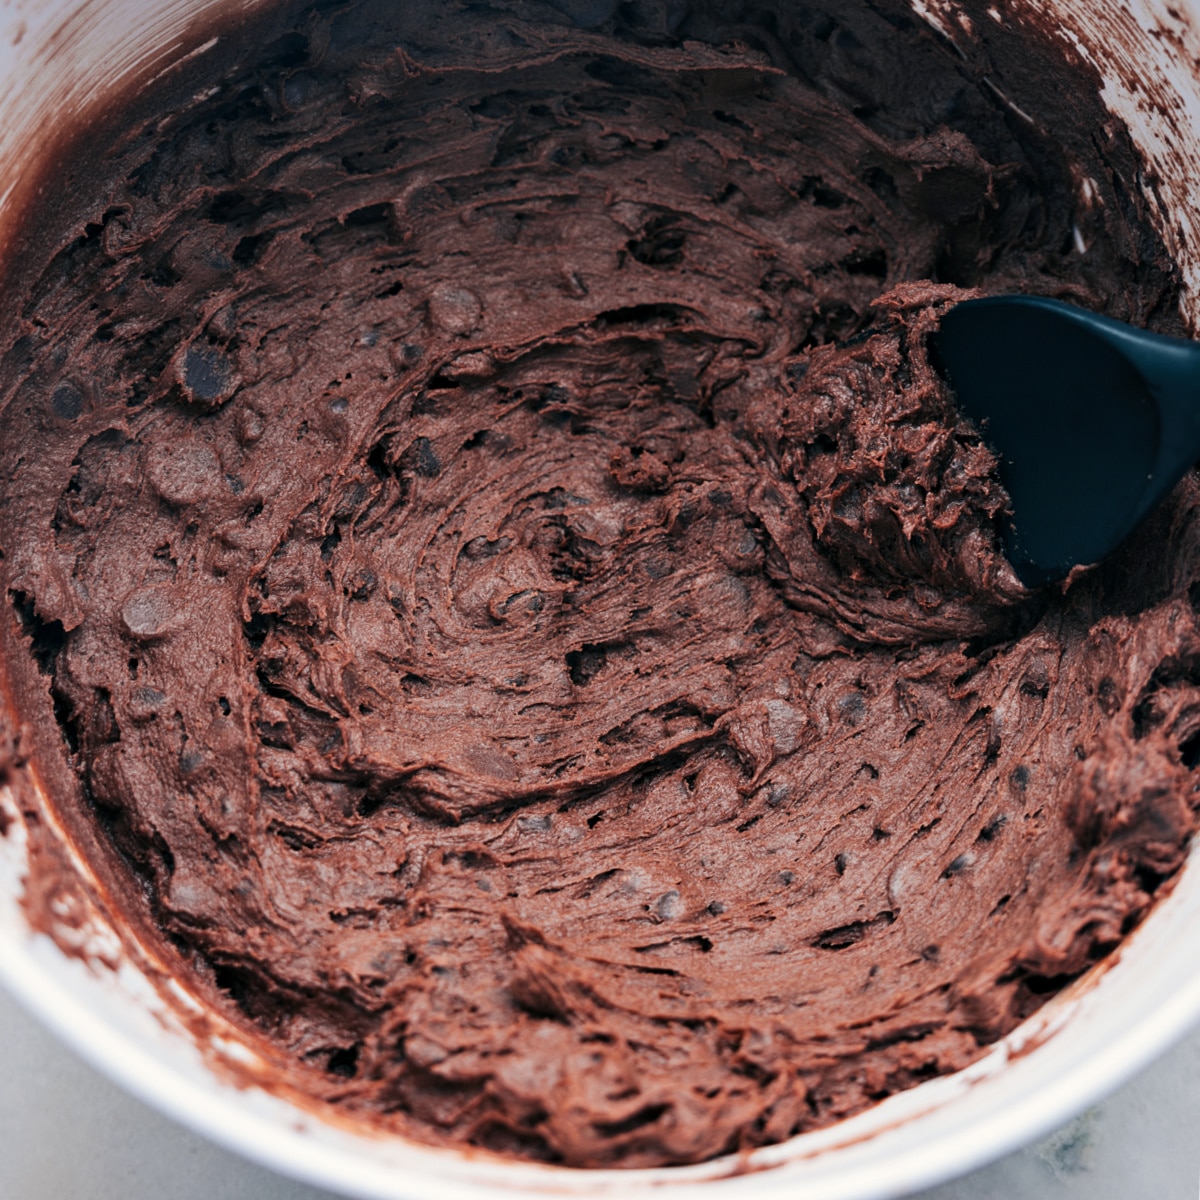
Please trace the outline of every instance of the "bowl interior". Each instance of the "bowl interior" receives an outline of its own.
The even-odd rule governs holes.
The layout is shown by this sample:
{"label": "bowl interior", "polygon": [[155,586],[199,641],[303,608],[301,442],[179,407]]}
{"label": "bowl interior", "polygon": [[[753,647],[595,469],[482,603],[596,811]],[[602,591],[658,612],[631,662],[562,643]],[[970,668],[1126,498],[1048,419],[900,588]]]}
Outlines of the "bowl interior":
{"label": "bowl interior", "polygon": [[[802,1194],[812,1200],[897,1196],[971,1168],[1055,1126],[1147,1063],[1200,1016],[1200,864],[1193,857],[1173,889],[1115,955],[1057,997],[969,1069],[901,1093],[849,1121],[750,1153],[693,1167],[646,1171],[572,1171],[437,1150],[336,1125],[293,1103],[250,1085],[258,1058],[236,1032],[170,979],[165,965],[107,917],[102,888],[55,821],[50,805],[0,787],[0,981],[83,1056],[143,1099],[210,1137],[266,1165],[310,1182],[362,1197],[483,1198],[505,1191],[570,1195],[626,1194]],[[54,147],[46,132],[84,118],[122,89],[162,85],[181,61],[213,51],[225,35],[217,19],[232,22],[264,0],[16,0],[0,18],[0,185],[0,245],[16,245],[40,158]],[[1086,6],[1048,0],[1013,0],[1002,19],[1035,24],[1060,40],[1064,54],[1084,58],[1101,72],[1106,107],[1125,122],[1144,160],[1144,201],[1179,263],[1184,281],[1182,311],[1189,328],[1200,329],[1200,253],[1200,176],[1200,40],[1193,3],[1162,11],[1150,0],[1101,0]],[[42,854],[49,836],[66,868],[48,910],[56,914],[52,929],[32,930],[23,901],[32,855]],[[953,42],[967,46],[981,21],[1002,20],[998,10],[934,0],[911,0],[915,12]]]}

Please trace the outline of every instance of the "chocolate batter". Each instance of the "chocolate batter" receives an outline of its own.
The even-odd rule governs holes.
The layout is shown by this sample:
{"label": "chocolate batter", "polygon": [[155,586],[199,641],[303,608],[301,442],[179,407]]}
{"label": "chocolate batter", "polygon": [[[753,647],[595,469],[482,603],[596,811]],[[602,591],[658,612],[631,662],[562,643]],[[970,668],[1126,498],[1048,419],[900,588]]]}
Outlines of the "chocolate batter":
{"label": "chocolate batter", "polygon": [[[96,180],[65,179],[77,218],[23,285],[3,344],[0,524],[10,678],[67,822],[103,831],[109,875],[173,948],[181,973],[260,1036],[282,1072],[317,1099],[412,1136],[581,1166],[678,1164],[787,1138],[968,1062],[1121,940],[1182,861],[1197,816],[1192,767],[1200,753],[1200,629],[1192,600],[1200,545],[1200,490],[1191,478],[1119,558],[1060,592],[1026,593],[997,550],[1005,499],[981,435],[960,421],[928,358],[927,336],[964,288],[1056,294],[1164,330],[1174,329],[1175,275],[1143,211],[1129,139],[1100,109],[1095,79],[1003,29],[964,59],[900,4],[816,4],[723,18],[699,4],[335,5],[279,12],[221,68],[194,64],[187,106],[120,121]],[[1030,77],[1054,81],[1039,94],[1005,92]]]}

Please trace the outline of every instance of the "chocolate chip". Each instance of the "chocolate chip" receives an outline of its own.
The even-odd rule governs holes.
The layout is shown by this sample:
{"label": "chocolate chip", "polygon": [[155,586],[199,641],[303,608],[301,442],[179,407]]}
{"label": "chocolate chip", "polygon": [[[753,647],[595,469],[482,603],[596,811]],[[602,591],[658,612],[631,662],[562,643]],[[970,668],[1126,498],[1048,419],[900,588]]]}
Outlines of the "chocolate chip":
{"label": "chocolate chip", "polygon": [[159,443],[151,449],[147,470],[150,481],[160,496],[169,503],[177,505],[194,504],[215,493],[223,478],[219,462],[215,453],[205,445],[191,441]]}
{"label": "chocolate chip", "polygon": [[977,836],[977,841],[986,843],[992,841],[996,838],[1007,822],[1007,816],[1000,814],[990,819]]}
{"label": "chocolate chip", "polygon": [[194,774],[204,765],[206,758],[204,752],[198,749],[187,749],[180,755],[179,764],[181,774],[186,777]]}
{"label": "chocolate chip", "polygon": [[974,858],[971,854],[961,854],[952,860],[945,869],[941,878],[948,879],[962,872],[972,865]]}
{"label": "chocolate chip", "polygon": [[51,406],[55,416],[65,420],[75,420],[80,416],[83,410],[85,401],[82,391],[74,384],[67,380],[58,384],[51,395]]}
{"label": "chocolate chip", "polygon": [[852,727],[856,727],[861,724],[866,712],[865,699],[860,691],[851,691],[841,696],[836,703],[846,723]]}
{"label": "chocolate chip", "polygon": [[766,803],[768,807],[774,808],[779,806],[786,802],[790,795],[791,791],[790,785],[784,783],[780,784],[774,784],[770,786],[766,798]]}
{"label": "chocolate chip", "polygon": [[258,441],[265,431],[265,424],[261,415],[252,409],[247,408],[238,413],[235,426],[235,435],[239,443],[243,445],[250,445]]}
{"label": "chocolate chip", "polygon": [[157,689],[147,686],[141,686],[133,690],[128,709],[129,713],[134,722],[142,724],[154,720],[166,702],[167,698],[165,694]]}
{"label": "chocolate chip", "polygon": [[391,348],[389,355],[397,369],[405,370],[410,369],[420,363],[424,357],[424,347],[414,343],[402,343]]}
{"label": "chocolate chip", "polygon": [[402,454],[399,461],[399,466],[427,478],[434,478],[442,471],[441,462],[434,450],[430,439],[426,437],[418,437]]}
{"label": "chocolate chip", "polygon": [[233,368],[227,357],[215,347],[193,346],[188,348],[184,358],[181,382],[192,401],[208,405],[217,405],[232,396],[235,385]]}
{"label": "chocolate chip", "polygon": [[128,634],[139,641],[151,641],[160,639],[170,633],[178,611],[169,592],[163,587],[149,587],[133,592],[125,601],[121,610],[122,622]]}
{"label": "chocolate chip", "polygon": [[449,333],[464,336],[477,329],[482,319],[483,307],[478,296],[471,289],[450,285],[444,285],[434,289],[429,299],[429,315],[434,324]]}

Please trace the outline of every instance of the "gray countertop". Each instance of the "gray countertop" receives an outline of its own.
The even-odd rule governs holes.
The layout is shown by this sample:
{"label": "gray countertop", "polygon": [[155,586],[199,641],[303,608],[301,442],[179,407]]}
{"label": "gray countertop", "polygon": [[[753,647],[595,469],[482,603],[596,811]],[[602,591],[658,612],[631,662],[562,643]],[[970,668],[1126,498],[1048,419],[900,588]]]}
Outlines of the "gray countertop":
{"label": "gray countertop", "polygon": [[[213,1146],[123,1093],[77,1059],[0,991],[0,1193],[7,1200],[259,1200],[332,1200],[331,1194],[288,1181]],[[960,1180],[921,1195],[920,1200],[1193,1200],[1200,1194],[1200,1033],[1196,1033],[1105,1101],[1045,1140]]]}

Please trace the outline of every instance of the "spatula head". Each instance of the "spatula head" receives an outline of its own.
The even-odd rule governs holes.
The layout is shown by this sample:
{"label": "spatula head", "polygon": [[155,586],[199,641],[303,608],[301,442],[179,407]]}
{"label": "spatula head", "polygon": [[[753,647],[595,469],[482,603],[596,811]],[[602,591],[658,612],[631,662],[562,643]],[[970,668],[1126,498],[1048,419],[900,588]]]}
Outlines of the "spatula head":
{"label": "spatula head", "polygon": [[1012,520],[1006,536],[1006,553],[1023,582],[1034,587],[1065,576],[1074,565],[1096,563],[1117,547],[1140,518],[1159,449],[1160,421],[1156,400],[1142,375],[1111,336],[1115,323],[1078,308],[1037,297],[1000,297],[961,302],[943,318],[933,348],[962,413],[975,423],[999,459],[999,475],[1012,500]]}

